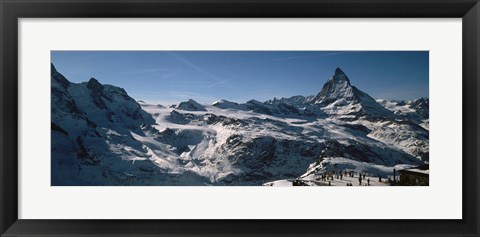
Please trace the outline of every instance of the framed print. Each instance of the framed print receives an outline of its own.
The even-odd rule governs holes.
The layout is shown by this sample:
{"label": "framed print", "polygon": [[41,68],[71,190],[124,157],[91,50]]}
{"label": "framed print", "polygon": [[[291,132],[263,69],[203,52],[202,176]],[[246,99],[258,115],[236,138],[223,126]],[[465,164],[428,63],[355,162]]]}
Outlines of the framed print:
{"label": "framed print", "polygon": [[478,205],[478,85],[480,4],[476,1],[321,1],[141,1],[39,1],[2,1],[1,120],[1,236],[56,235],[127,235],[182,236],[186,235],[257,236],[277,235],[342,236],[372,235],[401,236],[428,235],[479,236]]}

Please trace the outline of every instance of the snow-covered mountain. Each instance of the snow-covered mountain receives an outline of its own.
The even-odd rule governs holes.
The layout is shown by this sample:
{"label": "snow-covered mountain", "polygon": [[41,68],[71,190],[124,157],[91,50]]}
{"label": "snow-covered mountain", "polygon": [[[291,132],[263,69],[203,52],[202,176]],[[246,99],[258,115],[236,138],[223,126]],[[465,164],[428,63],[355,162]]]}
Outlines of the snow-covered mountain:
{"label": "snow-covered mountain", "polygon": [[174,108],[176,108],[181,110],[192,111],[206,111],[204,107],[197,102],[192,99],[189,99],[189,100],[179,103],[179,105]]}
{"label": "snow-covered mountain", "polygon": [[340,68],[336,68],[335,73],[325,84],[322,89],[310,102],[321,105],[326,113],[338,115],[340,114],[347,115],[360,115],[380,117],[393,117],[392,112],[384,108],[374,100],[374,99],[364,92],[351,85],[348,77]]}
{"label": "snow-covered mountain", "polygon": [[[241,104],[220,99],[211,105],[202,105],[192,99],[170,107],[152,104],[142,101],[137,102],[122,89],[111,85],[103,85],[94,78],[85,83],[71,83],[52,66],[52,185],[251,185],[274,184],[278,180],[308,179],[321,172],[340,166],[358,172],[372,172],[387,178],[394,168],[417,166],[428,161],[429,135],[427,126],[407,115],[397,113],[395,109],[400,105],[393,106],[391,102],[377,101],[350,84],[350,80],[339,67],[316,96],[296,96],[289,98],[274,99],[264,102],[253,100]],[[428,115],[428,99],[408,104],[415,113]]]}
{"label": "snow-covered mountain", "polygon": [[392,111],[397,115],[401,117],[405,120],[407,120],[419,125],[427,129],[428,131],[429,121],[429,98],[421,98],[414,100],[408,101],[388,100],[378,99],[377,101],[386,108]]}
{"label": "snow-covered mountain", "polygon": [[302,107],[308,104],[308,102],[312,100],[315,97],[313,96],[308,96],[296,95],[298,96],[293,96],[289,98],[281,98],[279,99],[275,98],[272,100],[265,101],[267,102],[265,103],[277,105],[284,104],[296,107]]}

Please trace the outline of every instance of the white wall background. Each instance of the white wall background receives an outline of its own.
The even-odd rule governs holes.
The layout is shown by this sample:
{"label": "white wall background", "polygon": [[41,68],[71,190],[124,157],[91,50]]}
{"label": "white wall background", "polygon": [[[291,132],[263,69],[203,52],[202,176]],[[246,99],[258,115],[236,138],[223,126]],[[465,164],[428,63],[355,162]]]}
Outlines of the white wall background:
{"label": "white wall background", "polygon": [[[20,19],[19,24],[19,181],[19,218],[24,219],[103,219],[240,218],[266,218],[363,219],[382,218],[405,219],[460,219],[462,203],[461,183],[462,133],[461,101],[462,89],[461,19],[121,19]],[[430,50],[430,187],[423,187],[257,187],[50,187],[50,50]]]}

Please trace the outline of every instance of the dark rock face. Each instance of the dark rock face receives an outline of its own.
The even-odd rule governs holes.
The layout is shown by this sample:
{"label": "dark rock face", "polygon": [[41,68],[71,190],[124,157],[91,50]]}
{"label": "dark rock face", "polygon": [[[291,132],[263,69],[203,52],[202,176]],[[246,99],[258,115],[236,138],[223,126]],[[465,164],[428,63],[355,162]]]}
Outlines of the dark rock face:
{"label": "dark rock face", "polygon": [[350,100],[354,100],[358,98],[352,91],[353,89],[350,83],[350,81],[346,74],[339,68],[337,68],[334,75],[325,83],[322,89],[313,100],[316,103],[324,105],[327,105],[341,98],[340,96],[344,97]]}
{"label": "dark rock face", "polygon": [[283,98],[279,100],[275,99],[264,102],[260,102],[255,100],[251,100],[241,106],[245,106],[249,110],[258,113],[269,115],[294,115],[298,116],[302,114],[297,106],[301,102],[290,101],[290,99]]}
{"label": "dark rock face", "polygon": [[69,95],[67,95],[65,91],[60,90],[57,88],[52,88],[51,93],[52,91],[52,105],[55,105],[55,107],[52,106],[52,111],[55,111],[59,109],[66,111],[70,113],[78,116],[82,114],[73,100]]}
{"label": "dark rock face", "polygon": [[[230,161],[237,167],[246,167],[246,170],[255,170],[259,173],[267,172],[274,173],[279,177],[288,177],[297,176],[304,172],[308,165],[320,156],[321,152],[325,149],[325,145],[320,143],[312,142],[305,143],[305,141],[297,140],[280,140],[270,136],[264,136],[252,138],[244,137],[239,134],[234,134],[227,139],[225,144],[222,146],[224,150],[232,152],[229,156]],[[294,168],[288,172],[284,172],[286,163],[298,163],[299,167]]]}
{"label": "dark rock face", "polygon": [[189,118],[191,119],[193,116],[193,114],[187,114],[181,113],[175,110],[173,110],[167,117],[166,116],[167,120],[173,123],[182,124],[187,124],[190,122]]}
{"label": "dark rock face", "polygon": [[284,103],[282,103],[278,105],[278,110],[279,108],[280,113],[287,114],[294,114],[298,115],[300,114],[299,110],[295,107]]}
{"label": "dark rock face", "polygon": [[103,89],[103,87],[96,79],[92,78],[88,81],[87,86],[87,88],[90,89],[92,99],[96,106],[100,109],[106,109],[106,106],[102,99],[103,95],[102,93]]}
{"label": "dark rock face", "polygon": [[[214,104],[215,108],[203,106],[191,99],[169,108],[151,105],[141,102],[145,109],[153,114],[158,123],[167,121],[163,124],[157,124],[124,89],[109,85],[104,85],[92,78],[87,83],[69,83],[52,65],[52,139],[57,143],[52,148],[52,170],[71,169],[75,175],[81,175],[84,169],[88,169],[88,175],[101,174],[102,179],[116,184],[155,185],[259,185],[273,180],[299,178],[317,161],[337,158],[365,162],[377,165],[393,166],[397,164],[420,164],[429,159],[428,149],[413,151],[398,149],[392,145],[383,143],[400,139],[417,144],[415,139],[425,141],[424,146],[428,146],[428,130],[408,120],[395,118],[368,95],[350,84],[350,80],[342,70],[338,68],[316,97],[297,96],[260,102],[255,100],[242,104],[224,101]],[[324,112],[326,105],[335,109],[343,107],[362,108],[354,114],[340,115]],[[428,111],[428,99],[409,104],[417,111]],[[391,127],[395,129],[406,129],[405,133],[386,131]],[[52,178],[53,182],[63,182],[58,178]],[[213,114],[221,108],[226,111]],[[229,114],[230,110],[236,110],[234,115]]]}
{"label": "dark rock face", "polygon": [[300,107],[304,107],[308,102],[310,100],[313,98],[312,96],[308,97],[300,96],[302,95],[296,95],[298,96],[293,96],[289,98],[283,98],[279,99],[275,98],[273,100],[269,100],[264,103],[275,105],[279,105],[284,104],[295,107],[296,108]]}
{"label": "dark rock face", "polygon": [[88,151],[84,144],[84,141],[82,137],[78,136],[75,140],[78,147],[78,151],[77,156],[82,162],[82,164],[87,165],[96,165],[100,163],[100,161],[95,159],[94,158]]}
{"label": "dark rock face", "polygon": [[[103,85],[93,78],[86,83],[71,83],[51,65],[51,101],[52,161],[52,184],[65,184],[61,174],[68,171],[72,174],[71,180],[76,180],[81,173],[83,166],[93,167],[84,169],[105,169],[104,172],[112,174],[116,172],[106,171],[112,168],[103,163],[105,158],[114,159],[119,155],[115,151],[117,144],[127,145],[135,149],[142,150],[141,142],[135,140],[130,133],[132,130],[142,135],[141,124],[154,124],[153,118],[142,109],[123,89],[108,85]],[[114,130],[115,136],[106,133]],[[83,183],[78,179],[76,184]],[[118,176],[123,176],[119,172]]]}
{"label": "dark rock face", "polygon": [[97,94],[101,93],[103,89],[103,85],[98,82],[99,81],[94,78],[91,78],[88,82],[86,87],[90,89],[92,93]]}
{"label": "dark rock face", "polygon": [[337,141],[332,139],[331,140],[327,140],[325,143],[325,147],[322,151],[320,156],[323,157],[344,157],[345,155],[345,151],[344,146]]}
{"label": "dark rock face", "polygon": [[245,104],[248,108],[254,112],[263,114],[272,115],[273,113],[267,106],[260,102],[255,100],[250,100]]}
{"label": "dark rock face", "polygon": [[373,158],[381,159],[382,157],[375,153],[376,152],[371,151],[369,147],[363,144],[357,144],[353,145],[347,145],[345,148],[345,152],[351,156],[363,162],[370,162],[374,161]]}
{"label": "dark rock face", "polygon": [[53,64],[51,64],[51,74],[52,80],[53,80],[60,84],[64,89],[67,89],[70,84],[70,82],[61,74],[57,71]]}
{"label": "dark rock face", "polygon": [[206,121],[206,123],[210,125],[213,124],[217,124],[219,123],[223,125],[224,126],[242,126],[246,125],[246,122],[242,120],[233,118],[231,118],[221,115],[217,115],[219,116],[210,113],[206,113],[204,117],[204,121]]}
{"label": "dark rock face", "polygon": [[429,118],[429,99],[427,98],[423,98],[415,100],[408,106],[413,109],[424,118],[427,119]]}
{"label": "dark rock face", "polygon": [[57,131],[63,133],[63,134],[68,136],[68,132],[66,131],[62,128],[56,124],[52,122],[51,123],[51,127],[52,131]]}
{"label": "dark rock face", "polygon": [[272,162],[275,157],[276,144],[277,140],[275,138],[269,137],[260,137],[252,140],[247,143],[246,146],[248,148],[255,151],[256,152],[252,152],[254,156],[257,160],[253,162],[249,162],[249,160],[245,161],[246,166],[249,167],[250,164],[252,169],[253,168],[257,167],[258,169],[257,165],[264,165],[270,163],[268,162]]}
{"label": "dark rock face", "polygon": [[[339,68],[337,68],[334,75],[326,82],[321,90],[321,91],[309,102],[322,107],[332,106],[349,108],[346,110],[340,110],[342,114],[348,114],[360,116],[371,116],[394,117],[396,116],[390,111],[386,109],[366,93],[360,90],[356,87],[350,84],[350,80],[344,72]],[[338,113],[334,110],[329,113]]]}
{"label": "dark rock face", "polygon": [[371,130],[364,126],[359,124],[342,124],[342,126],[349,128],[353,130],[361,132],[365,134],[367,134],[371,132]]}
{"label": "dark rock face", "polygon": [[[264,136],[252,138],[244,137],[238,134],[234,134],[227,139],[226,143],[222,145],[223,150],[233,152],[227,157],[235,167],[241,168],[244,172],[227,176],[222,181],[228,184],[243,185],[257,185],[269,180],[297,177],[305,171],[309,163],[314,162],[322,148],[321,144],[315,143],[304,144],[302,141],[288,140],[279,140],[270,136]],[[295,164],[290,170],[285,168]]]}

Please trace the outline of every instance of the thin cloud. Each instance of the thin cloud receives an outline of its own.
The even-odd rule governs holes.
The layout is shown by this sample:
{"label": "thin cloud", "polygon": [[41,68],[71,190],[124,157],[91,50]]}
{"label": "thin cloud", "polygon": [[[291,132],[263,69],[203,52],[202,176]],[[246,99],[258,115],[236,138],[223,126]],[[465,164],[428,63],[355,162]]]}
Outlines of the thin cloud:
{"label": "thin cloud", "polygon": [[213,83],[207,86],[207,88],[211,88],[219,85],[225,84],[232,80],[233,79],[226,79],[228,80],[224,80],[214,83]]}
{"label": "thin cloud", "polygon": [[352,52],[332,52],[330,53],[318,54],[310,56],[294,56],[286,57],[274,58],[266,60],[262,60],[250,62],[243,63],[237,64],[237,66],[244,65],[250,65],[267,63],[278,62],[294,60],[301,60],[319,58],[333,56],[351,53]]}
{"label": "thin cloud", "polygon": [[[225,80],[222,80],[218,82],[210,84],[207,88],[211,88],[219,85],[224,85],[233,80],[234,80],[240,76],[240,73],[238,73],[236,74],[230,78]],[[232,86],[231,88],[233,88]]]}
{"label": "thin cloud", "polygon": [[212,80],[211,84],[207,86],[207,88],[211,88],[219,85],[223,85],[228,83],[230,81],[237,77],[239,75],[236,75],[229,79],[224,80],[211,73],[211,72],[199,66],[193,62],[173,52],[166,52],[170,55],[181,62],[206,76]]}
{"label": "thin cloud", "polygon": [[179,73],[178,70],[164,69],[149,69],[145,72],[150,73],[152,73],[157,76],[158,76],[162,79],[167,79],[171,78],[175,76]]}
{"label": "thin cloud", "polygon": [[123,75],[128,74],[152,74],[156,76],[156,77],[160,77],[162,79],[166,79],[171,78],[177,75],[181,70],[177,69],[161,68],[150,68],[146,69],[142,69],[131,71],[120,72],[119,74]]}
{"label": "thin cloud", "polygon": [[156,73],[171,72],[172,70],[173,69],[161,68],[153,68],[149,69],[143,69],[139,70],[140,72],[149,73]]}
{"label": "thin cloud", "polygon": [[207,70],[188,60],[175,53],[171,52],[167,52],[167,53],[181,62],[194,69],[201,73],[218,82],[222,80],[218,78],[218,77],[211,73]]}

